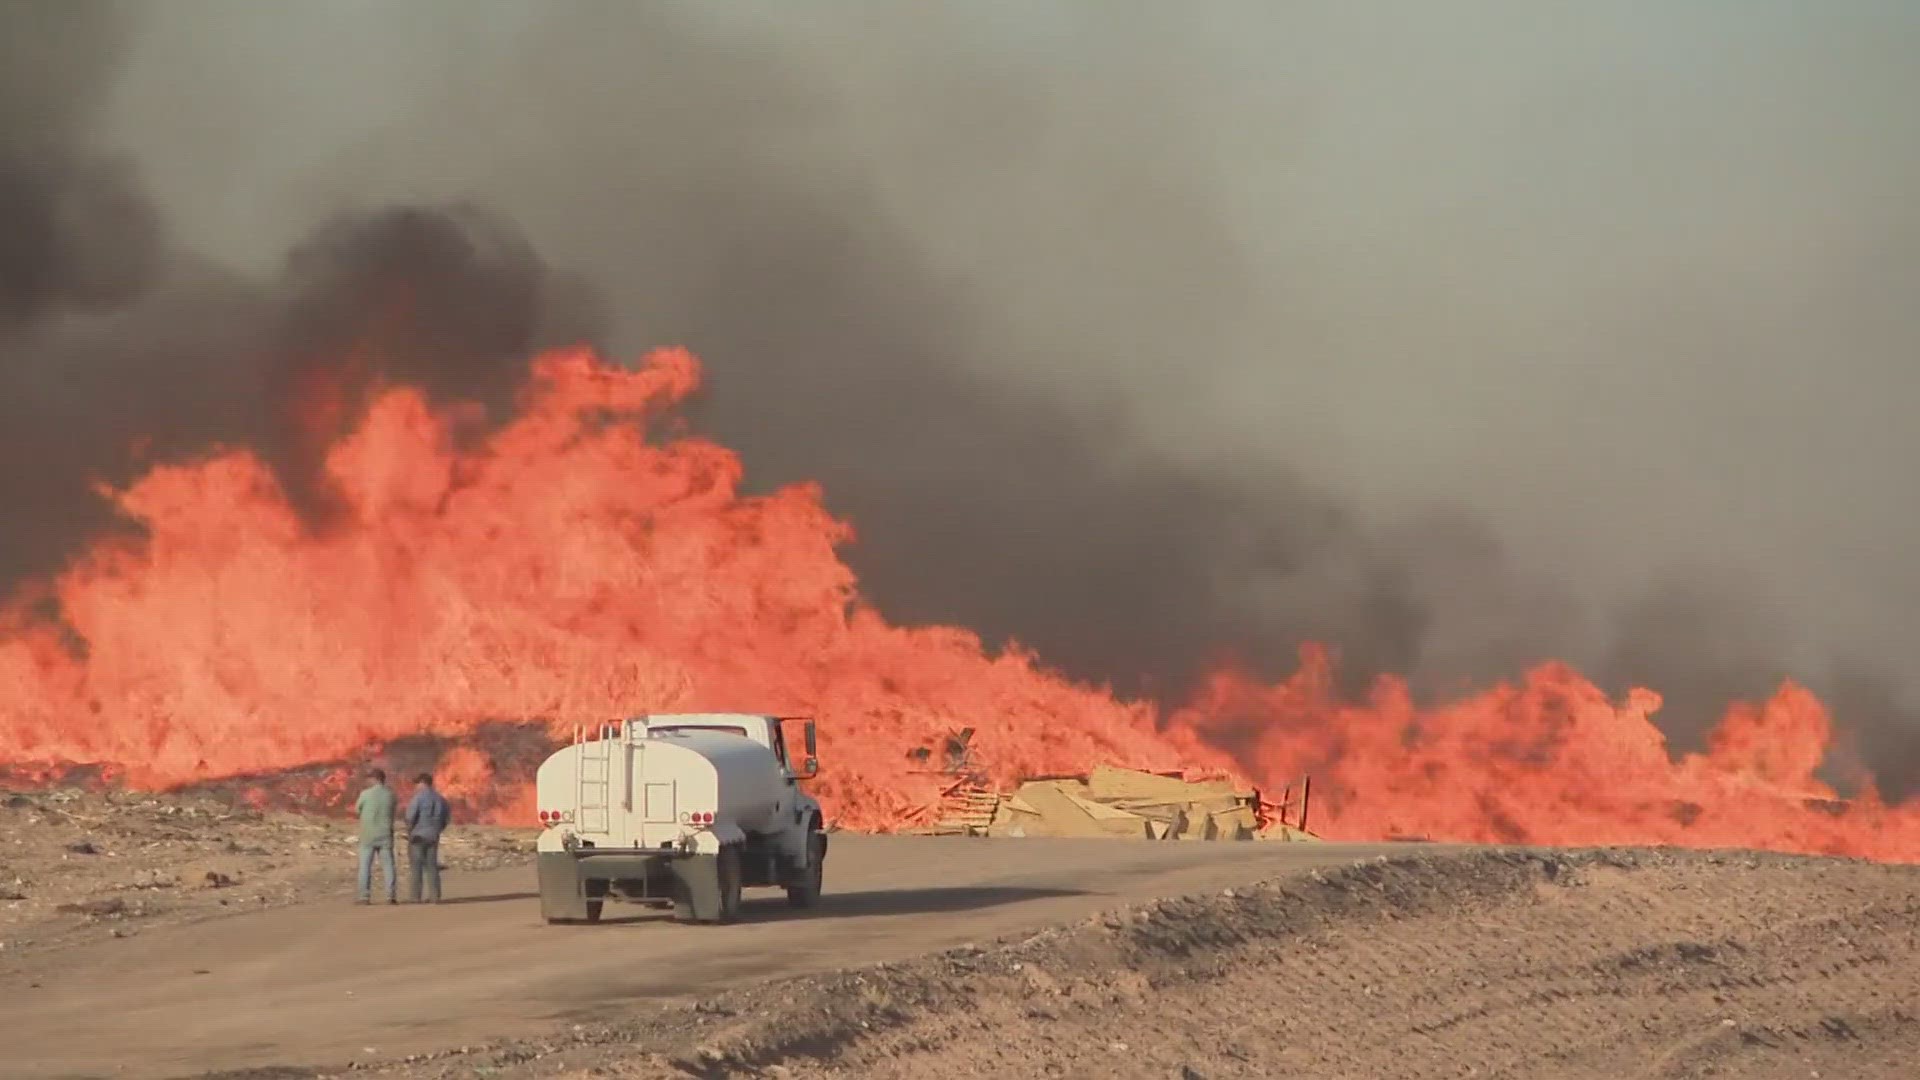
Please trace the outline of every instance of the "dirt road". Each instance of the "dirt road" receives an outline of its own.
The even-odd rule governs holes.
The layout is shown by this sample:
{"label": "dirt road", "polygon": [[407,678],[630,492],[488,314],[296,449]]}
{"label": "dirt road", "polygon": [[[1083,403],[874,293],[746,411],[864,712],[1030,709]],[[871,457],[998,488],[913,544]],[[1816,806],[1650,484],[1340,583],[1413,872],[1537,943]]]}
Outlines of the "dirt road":
{"label": "dirt road", "polygon": [[1128,901],[1214,889],[1297,870],[1346,863],[1397,848],[1389,845],[1237,844],[1151,844],[1108,841],[895,838],[840,835],[829,862],[829,896],[811,913],[791,913],[776,892],[749,904],[749,921],[729,927],[681,927],[652,914],[590,927],[548,927],[539,919],[530,866],[452,878],[448,905],[357,908],[337,899],[147,932],[37,957],[7,971],[0,985],[0,1030],[5,1030],[8,1077],[164,1077],[249,1067],[337,1065],[355,1059],[392,1057],[550,1029],[556,1020],[597,1018],[638,1000],[714,990],[742,981],[910,958],[937,949],[1074,919]]}
{"label": "dirt road", "polygon": [[630,1029],[599,1039],[592,1032],[461,1060],[379,1069],[370,1080],[605,1080],[778,1076],[786,1080],[949,1080],[1042,1076],[1068,1080],[1447,1080],[1464,1076],[1566,1080],[1737,1078],[1744,1080],[1913,1080],[1920,1041],[1920,868],[1736,852],[1613,849],[1586,852],[1485,850],[1436,858],[1416,853],[1150,904],[985,950],[956,950],[884,969],[810,977],[702,1001],[699,1010],[643,1009]]}

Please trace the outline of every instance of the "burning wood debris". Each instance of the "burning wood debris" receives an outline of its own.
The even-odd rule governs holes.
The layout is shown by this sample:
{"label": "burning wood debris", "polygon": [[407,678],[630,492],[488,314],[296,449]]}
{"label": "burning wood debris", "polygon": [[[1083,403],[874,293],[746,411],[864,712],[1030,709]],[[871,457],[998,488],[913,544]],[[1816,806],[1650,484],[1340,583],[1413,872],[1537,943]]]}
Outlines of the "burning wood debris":
{"label": "burning wood debris", "polygon": [[977,776],[961,775],[943,790],[940,801],[918,816],[930,820],[911,828],[912,833],[1013,837],[1113,837],[1154,840],[1318,840],[1306,827],[1309,791],[1308,780],[1286,790],[1278,803],[1268,801],[1257,791],[1240,791],[1224,779],[1189,780],[1184,775],[1101,766],[1084,775],[1027,778],[1012,792],[998,792],[981,784]]}

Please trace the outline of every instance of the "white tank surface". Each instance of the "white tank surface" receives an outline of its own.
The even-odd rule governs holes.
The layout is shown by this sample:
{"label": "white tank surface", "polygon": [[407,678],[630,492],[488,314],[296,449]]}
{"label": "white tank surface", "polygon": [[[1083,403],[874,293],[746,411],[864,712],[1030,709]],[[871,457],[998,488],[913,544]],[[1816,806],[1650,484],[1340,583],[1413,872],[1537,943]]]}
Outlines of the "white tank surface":
{"label": "white tank surface", "polygon": [[543,833],[538,846],[541,851],[559,851],[576,842],[598,849],[659,849],[670,846],[708,852],[757,837],[803,859],[810,817],[817,817],[817,805],[796,787],[776,718],[724,714],[687,714],[643,717],[609,725],[550,756],[537,770],[536,787]]}
{"label": "white tank surface", "polygon": [[677,801],[681,811],[712,811],[717,827],[733,826],[746,833],[768,835],[779,831],[786,823],[779,818],[787,788],[783,767],[769,748],[744,736],[708,730],[682,729],[651,733],[637,743],[636,772],[641,768],[640,759],[644,754],[645,779],[650,782],[671,772],[676,784]]}

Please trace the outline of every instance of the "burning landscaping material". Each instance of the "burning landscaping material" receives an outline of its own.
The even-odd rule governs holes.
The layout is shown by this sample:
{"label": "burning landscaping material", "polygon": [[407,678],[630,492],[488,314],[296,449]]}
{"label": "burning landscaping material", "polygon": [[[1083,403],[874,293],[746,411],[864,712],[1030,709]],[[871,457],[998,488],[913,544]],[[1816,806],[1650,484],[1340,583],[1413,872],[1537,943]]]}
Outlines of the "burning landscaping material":
{"label": "burning landscaping material", "polygon": [[601,718],[738,703],[822,717],[821,754],[836,765],[811,787],[838,827],[882,832],[929,824],[919,810],[958,778],[1010,796],[1023,777],[1080,774],[1100,763],[1141,770],[1208,769],[1233,777],[1238,793],[1315,776],[1315,831],[1342,840],[1414,834],[1452,841],[1738,846],[1920,861],[1920,802],[1886,806],[1867,785],[1838,812],[1821,773],[1834,732],[1823,704],[1791,683],[1760,704],[1733,706],[1702,752],[1674,757],[1654,723],[1659,694],[1610,695],[1565,665],[1544,663],[1517,682],[1426,706],[1389,678],[1359,701],[1339,691],[1330,653],[1305,648],[1295,676],[1270,685],[1222,670],[1183,707],[1166,709],[1068,681],[1019,648],[995,654],[962,628],[893,626],[864,604],[835,548],[852,536],[810,485],[745,496],[739,460],[722,446],[656,431],[701,381],[692,355],[666,349],[629,368],[580,350],[545,355],[534,364],[514,418],[481,435],[415,388],[393,387],[372,398],[324,453],[326,482],[341,504],[328,529],[311,529],[260,456],[240,449],[155,468],[110,496],[142,536],[95,544],[54,577],[0,602],[0,763],[91,762],[101,782],[154,791],[256,778],[247,796],[268,806],[302,776],[316,805],[345,795],[341,769],[378,747],[420,747],[453,799],[496,821],[530,822],[532,755],[510,763],[475,745],[501,717],[531,718],[520,732],[536,743]]}
{"label": "burning landscaping material", "polygon": [[1158,773],[1103,765],[1082,776],[1028,778],[1010,793],[1001,794],[963,780],[944,791],[932,823],[915,828],[912,832],[1017,837],[1112,837],[1154,840],[1317,840],[1306,828],[1308,780],[1302,779],[1297,800],[1290,786],[1277,804],[1265,801],[1258,791],[1241,791],[1225,778],[1190,779],[1179,773]]}

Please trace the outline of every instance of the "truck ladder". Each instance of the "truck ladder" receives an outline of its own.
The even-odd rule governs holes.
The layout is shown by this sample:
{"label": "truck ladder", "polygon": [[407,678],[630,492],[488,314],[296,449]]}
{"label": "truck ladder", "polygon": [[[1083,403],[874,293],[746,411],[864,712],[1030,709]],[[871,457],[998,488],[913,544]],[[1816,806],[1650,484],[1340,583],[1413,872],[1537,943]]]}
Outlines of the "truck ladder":
{"label": "truck ladder", "polygon": [[583,833],[610,833],[610,778],[614,732],[610,726],[603,725],[597,739],[585,739],[583,733],[576,736],[576,780],[577,784],[576,803],[579,830]]}

